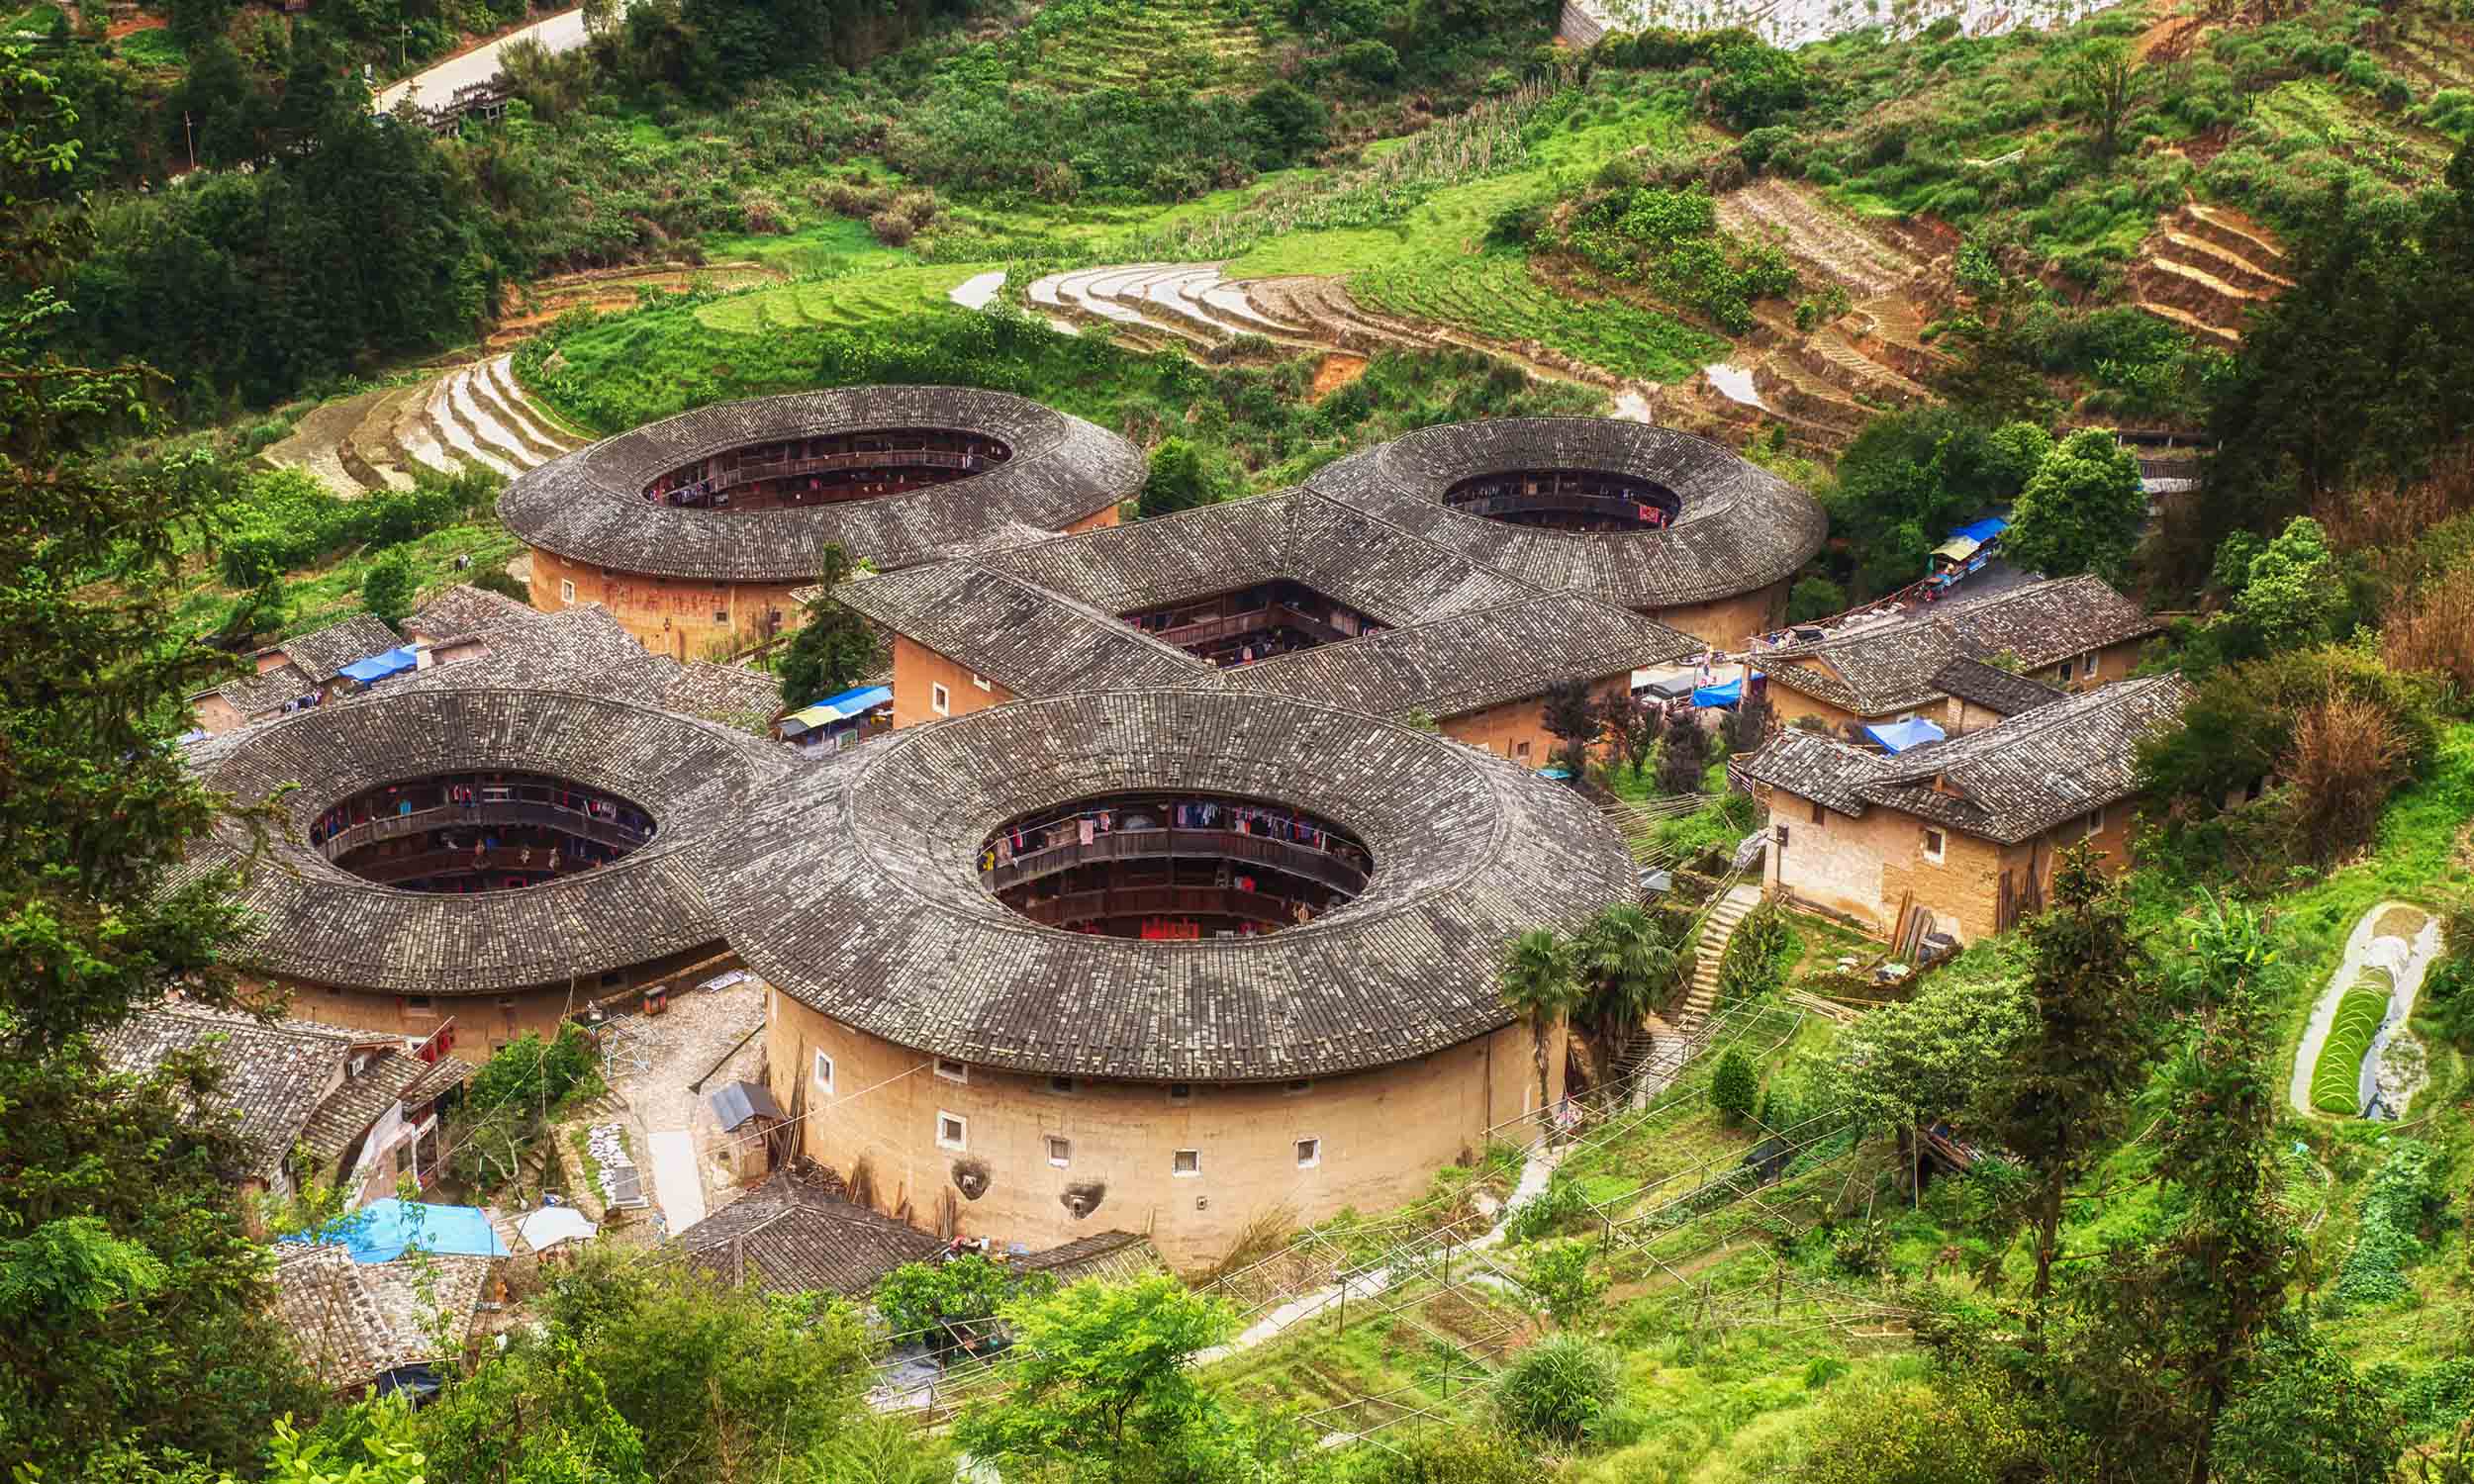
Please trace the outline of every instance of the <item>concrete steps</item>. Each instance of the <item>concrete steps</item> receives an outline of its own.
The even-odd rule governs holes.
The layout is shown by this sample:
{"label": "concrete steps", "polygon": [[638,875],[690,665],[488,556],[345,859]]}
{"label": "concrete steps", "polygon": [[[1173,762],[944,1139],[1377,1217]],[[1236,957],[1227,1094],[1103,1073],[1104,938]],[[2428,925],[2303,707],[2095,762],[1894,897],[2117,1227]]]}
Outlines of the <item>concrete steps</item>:
{"label": "concrete steps", "polygon": [[1732,888],[1705,919],[1697,946],[1693,979],[1672,1020],[1686,1035],[1715,1009],[1719,993],[1719,971],[1727,946],[1740,922],[1760,903],[1760,889],[1756,885],[1740,884]]}

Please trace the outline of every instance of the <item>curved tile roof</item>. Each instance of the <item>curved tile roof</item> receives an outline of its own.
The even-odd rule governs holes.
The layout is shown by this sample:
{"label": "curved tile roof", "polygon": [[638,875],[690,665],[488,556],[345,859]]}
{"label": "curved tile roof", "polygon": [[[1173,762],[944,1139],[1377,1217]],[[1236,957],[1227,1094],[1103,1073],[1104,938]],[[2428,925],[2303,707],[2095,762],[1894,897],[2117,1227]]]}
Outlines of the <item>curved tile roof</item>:
{"label": "curved tile roof", "polygon": [[[856,387],[712,405],[608,438],[519,476],[500,499],[498,510],[507,526],[529,544],[578,561],[631,573],[714,581],[796,582],[816,577],[822,547],[831,542],[885,570],[915,564],[1018,522],[1051,532],[1139,493],[1148,468],[1139,449],[1091,423],[1008,394],[951,387]],[[1007,443],[1012,457],[981,474],[897,495],[809,508],[742,511],[694,510],[647,502],[640,493],[659,476],[697,459],[753,443],[868,428],[936,427],[980,432]]]}
{"label": "curved tile roof", "polygon": [[[1541,589],[1585,591],[1632,607],[1667,607],[1705,602],[1762,588],[1792,575],[1821,547],[1827,517],[1810,496],[1717,443],[1665,428],[1614,418],[1504,418],[1430,427],[1328,466],[1307,480],[1309,489],[1396,523],[1483,565]],[[1554,467],[1634,475],[1673,491],[1683,502],[1675,523],[1662,530],[1618,533],[1576,533],[1527,527],[1461,512],[1442,504],[1444,492],[1465,480],[1485,473]]]}
{"label": "curved tile roof", "polygon": [[[404,692],[313,710],[214,741],[189,754],[209,785],[249,805],[282,795],[276,805],[290,836],[249,868],[238,897],[257,917],[242,950],[251,967],[312,982],[421,994],[478,994],[601,974],[713,942],[720,936],[707,904],[698,846],[801,771],[794,755],[724,728],[621,701],[540,691],[448,689]],[[524,889],[461,895],[412,892],[372,883],[334,866],[304,842],[311,822],[333,802],[389,783],[465,770],[535,771],[610,790],[646,808],[660,826],[653,840],[612,865]],[[180,879],[240,863],[248,845],[236,831],[194,851]]]}
{"label": "curved tile roof", "polygon": [[[1541,923],[1570,924],[1629,893],[1630,862],[1619,839],[1577,795],[1466,746],[1365,715],[1300,700],[1203,691],[1153,691],[1030,699],[900,733],[870,746],[831,789],[809,787],[761,809],[721,847],[706,851],[711,895],[729,940],[756,972],[817,1011],[900,1045],[981,1064],[1034,1072],[1164,1080],[1258,1080],[1321,1075],[1399,1062],[1461,1043],[1513,1020],[1496,991],[1496,965],[1505,940]],[[1368,844],[1377,868],[1365,892],[1309,924],[1263,937],[1168,943],[1094,937],[1039,926],[998,901],[977,879],[977,852],[999,824],[1047,805],[1124,790],[1185,788],[1288,802],[1341,822]]]}

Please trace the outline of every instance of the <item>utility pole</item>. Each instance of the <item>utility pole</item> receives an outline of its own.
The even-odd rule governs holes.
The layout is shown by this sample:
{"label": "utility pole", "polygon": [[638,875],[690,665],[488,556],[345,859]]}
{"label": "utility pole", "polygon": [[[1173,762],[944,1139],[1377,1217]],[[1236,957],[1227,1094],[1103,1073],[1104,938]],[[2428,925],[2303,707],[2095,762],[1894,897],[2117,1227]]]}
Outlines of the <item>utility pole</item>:
{"label": "utility pole", "polygon": [[194,129],[190,112],[184,109],[184,134],[186,139],[190,169],[194,171],[197,167],[197,162],[194,144]]}

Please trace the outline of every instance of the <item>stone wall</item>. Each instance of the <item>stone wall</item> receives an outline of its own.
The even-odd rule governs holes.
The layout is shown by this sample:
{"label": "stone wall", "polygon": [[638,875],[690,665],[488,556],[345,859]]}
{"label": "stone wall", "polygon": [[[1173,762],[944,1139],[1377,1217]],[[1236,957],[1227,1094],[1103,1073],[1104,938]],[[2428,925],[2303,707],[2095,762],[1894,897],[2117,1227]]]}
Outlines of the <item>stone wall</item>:
{"label": "stone wall", "polygon": [[[769,1004],[767,1061],[773,1093],[800,1128],[803,1152],[848,1176],[864,1161],[878,1204],[935,1232],[950,1222],[963,1234],[1044,1248],[1112,1228],[1149,1234],[1173,1267],[1189,1272],[1215,1263],[1258,1221],[1287,1230],[1351,1207],[1372,1213],[1415,1199],[1427,1189],[1433,1170],[1478,1150],[1488,1129],[1536,1107],[1538,1092],[1528,1031],[1518,1024],[1415,1061],[1302,1084],[1193,1084],[1181,1095],[1168,1083],[1077,1080],[1061,1091],[1046,1077],[951,1064],[854,1030],[777,991]],[[1551,1096],[1562,1096],[1563,1037],[1553,1042]],[[946,1119],[960,1120],[961,1140],[939,1140]],[[1198,1168],[1177,1172],[1179,1151],[1192,1151]],[[975,1198],[958,1189],[957,1179],[984,1183]],[[1297,1145],[1316,1140],[1307,1160]]]}
{"label": "stone wall", "polygon": [[597,603],[649,650],[686,662],[710,658],[716,642],[726,640],[733,651],[762,641],[769,622],[787,630],[802,621],[802,608],[791,593],[814,580],[786,583],[715,583],[610,572],[533,547],[530,589],[533,605],[546,613]]}
{"label": "stone wall", "polygon": [[1789,582],[1784,579],[1768,586],[1709,602],[1663,608],[1643,608],[1650,617],[1723,650],[1742,650],[1752,636],[1784,626]]}

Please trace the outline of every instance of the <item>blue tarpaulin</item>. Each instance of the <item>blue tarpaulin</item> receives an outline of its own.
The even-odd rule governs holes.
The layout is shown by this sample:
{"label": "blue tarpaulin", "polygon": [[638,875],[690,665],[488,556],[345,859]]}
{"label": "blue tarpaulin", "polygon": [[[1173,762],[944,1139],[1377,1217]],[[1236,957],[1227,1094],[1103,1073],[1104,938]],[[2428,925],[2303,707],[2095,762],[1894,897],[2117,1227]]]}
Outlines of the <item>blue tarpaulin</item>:
{"label": "blue tarpaulin", "polygon": [[365,685],[413,670],[418,666],[415,651],[409,647],[399,647],[355,662],[342,668],[339,674]]}
{"label": "blue tarpaulin", "polygon": [[841,720],[857,717],[892,700],[893,693],[889,686],[856,687],[791,713],[783,719],[784,735],[793,735]]}
{"label": "blue tarpaulin", "polygon": [[[341,1230],[330,1241],[340,1241],[356,1263],[389,1262],[411,1249],[443,1255],[503,1256],[511,1254],[492,1227],[486,1213],[479,1208],[410,1203],[392,1197],[374,1201],[341,1221]],[[282,1238],[284,1242],[307,1244],[313,1240],[307,1233]]]}
{"label": "blue tarpaulin", "polygon": [[1954,539],[1965,539],[1981,544],[2006,530],[2009,522],[2001,517],[1987,517],[1953,529],[1950,534]]}
{"label": "blue tarpaulin", "polygon": [[1917,719],[1864,727],[1864,732],[1893,755],[1927,743],[1944,740],[1946,733],[1929,720]]}
{"label": "blue tarpaulin", "polygon": [[1741,697],[1743,682],[1740,678],[1722,684],[1696,688],[1692,694],[1692,703],[1697,707],[1723,707],[1735,705]]}

